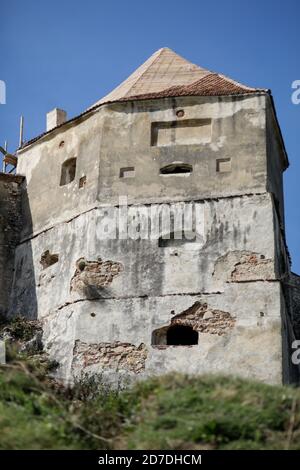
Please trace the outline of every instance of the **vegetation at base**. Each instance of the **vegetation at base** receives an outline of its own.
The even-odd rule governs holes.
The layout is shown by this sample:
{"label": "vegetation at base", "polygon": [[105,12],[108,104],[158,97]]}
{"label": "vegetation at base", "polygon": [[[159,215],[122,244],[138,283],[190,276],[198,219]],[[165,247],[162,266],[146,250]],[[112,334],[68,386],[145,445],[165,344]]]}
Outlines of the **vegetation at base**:
{"label": "vegetation at base", "polygon": [[41,327],[36,320],[29,320],[22,317],[16,317],[9,320],[2,316],[0,316],[0,336],[5,337],[9,336],[14,342],[19,341],[27,341],[31,340],[38,331],[42,331]]}
{"label": "vegetation at base", "polygon": [[272,386],[239,379],[212,376],[192,377],[177,375],[169,375],[140,382],[128,390],[110,391],[96,378],[82,380],[71,389],[63,387],[47,376],[48,370],[47,364],[36,359],[10,354],[10,362],[0,367],[0,449],[228,449],[300,449],[300,390],[288,387]]}

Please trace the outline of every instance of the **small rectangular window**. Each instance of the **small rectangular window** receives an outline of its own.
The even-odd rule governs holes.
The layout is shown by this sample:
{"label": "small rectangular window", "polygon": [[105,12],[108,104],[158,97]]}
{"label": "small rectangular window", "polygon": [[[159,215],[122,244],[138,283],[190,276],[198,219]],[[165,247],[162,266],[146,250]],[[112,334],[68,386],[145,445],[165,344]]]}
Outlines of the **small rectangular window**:
{"label": "small rectangular window", "polygon": [[62,186],[66,185],[70,183],[75,179],[76,171],[76,158],[71,158],[67,160],[62,164],[61,171],[60,186]]}
{"label": "small rectangular window", "polygon": [[165,166],[160,169],[160,175],[187,175],[191,174],[193,170],[192,165],[184,163],[179,162],[177,163],[170,164]]}
{"label": "small rectangular window", "polygon": [[86,184],[86,176],[82,176],[79,180],[79,188],[83,188]]}
{"label": "small rectangular window", "polygon": [[231,170],[231,159],[229,158],[225,158],[223,159],[217,159],[216,164],[216,171],[220,173],[230,172]]}
{"label": "small rectangular window", "polygon": [[120,173],[119,177],[122,178],[130,178],[135,177],[135,168],[133,167],[125,167],[120,169]]}

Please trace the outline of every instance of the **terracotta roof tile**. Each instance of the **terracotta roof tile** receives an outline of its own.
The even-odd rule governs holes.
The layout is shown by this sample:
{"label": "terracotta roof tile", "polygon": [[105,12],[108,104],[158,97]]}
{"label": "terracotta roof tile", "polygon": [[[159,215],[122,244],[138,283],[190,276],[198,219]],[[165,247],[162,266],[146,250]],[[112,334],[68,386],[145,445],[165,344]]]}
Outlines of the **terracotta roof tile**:
{"label": "terracotta roof tile", "polygon": [[120,101],[151,99],[167,97],[192,96],[214,96],[235,95],[257,93],[267,93],[268,89],[251,88],[234,81],[224,76],[215,73],[211,73],[190,84],[181,86],[175,86],[161,91],[125,97],[119,100]]}

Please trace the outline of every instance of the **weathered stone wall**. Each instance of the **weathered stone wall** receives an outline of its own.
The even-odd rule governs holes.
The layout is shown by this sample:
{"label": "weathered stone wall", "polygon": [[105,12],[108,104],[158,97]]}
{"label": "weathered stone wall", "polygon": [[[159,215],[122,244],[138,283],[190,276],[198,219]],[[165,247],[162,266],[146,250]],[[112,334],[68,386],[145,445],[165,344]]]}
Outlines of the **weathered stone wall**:
{"label": "weathered stone wall", "polygon": [[[100,208],[83,214],[65,224],[61,223],[17,247],[14,313],[27,304],[27,315],[33,319],[37,313],[44,325],[44,339],[49,355],[60,362],[59,376],[69,379],[83,372],[104,374],[110,381],[118,381],[118,376],[135,378],[175,370],[193,373],[213,372],[232,373],[276,383],[281,383],[282,372],[280,285],[276,280],[274,261],[274,234],[271,195],[264,194],[199,202],[204,211],[204,239],[202,245],[188,244],[171,247],[158,246],[158,240],[99,240],[97,225],[101,219]],[[166,327],[184,316],[183,324],[192,324],[199,333],[199,344],[194,346],[168,346],[163,350],[153,343],[153,332]],[[32,252],[37,299],[37,307],[33,306],[30,297],[32,279],[25,259],[30,248]],[[142,368],[139,355],[122,356],[121,351],[125,343],[132,352],[142,344],[145,355]],[[188,315],[196,304],[202,306],[191,319]],[[56,263],[49,262],[55,254]]]}
{"label": "weathered stone wall", "polygon": [[300,338],[300,276],[296,274],[291,272],[289,276],[286,280],[285,288],[286,296],[288,300],[289,307],[291,320],[292,326],[293,324],[295,338],[299,340]]}
{"label": "weathered stone wall", "polygon": [[275,117],[273,108],[270,106],[266,106],[266,134],[267,156],[267,188],[274,196],[274,201],[277,207],[279,222],[283,229],[285,220],[284,215],[284,204],[283,181],[283,171],[286,169],[283,162],[284,158],[284,150],[282,146],[281,137],[278,128],[275,123]]}
{"label": "weathered stone wall", "polygon": [[[127,195],[129,203],[151,203],[192,200],[264,192],[267,184],[266,170],[265,97],[260,95],[237,97],[191,97],[105,105],[93,113],[54,131],[36,143],[18,152],[18,172],[26,176],[32,223],[24,228],[24,238],[32,232],[37,233],[60,222],[69,220],[78,214],[105,203],[118,204],[120,195]],[[200,143],[160,146],[152,145],[151,135],[153,123],[195,119],[211,119],[210,139]],[[188,163],[194,168],[191,174],[172,177],[160,175],[160,169],[176,161]],[[77,162],[75,179],[68,185],[60,186],[61,169],[63,162],[71,158],[76,158]],[[231,158],[231,172],[217,172],[217,159]],[[135,178],[120,178],[121,168],[135,167]],[[176,118],[177,109],[184,109],[184,119]],[[79,187],[80,178],[86,176],[85,187]]]}
{"label": "weathered stone wall", "polygon": [[20,185],[23,180],[22,177],[0,173],[0,315],[6,315],[8,308],[9,298],[11,290],[13,278],[14,262],[15,248],[19,240],[19,236],[21,228],[21,208]]}
{"label": "weathered stone wall", "polygon": [[[173,247],[160,247],[157,239],[135,240],[101,239],[98,230],[102,212],[99,208],[80,215],[69,222],[60,224],[17,246],[14,296],[12,308],[14,313],[22,313],[24,303],[28,317],[44,316],[54,309],[60,309],[73,302],[83,302],[88,299],[151,297],[179,294],[192,294],[222,292],[228,282],[276,281],[274,266],[274,240],[272,202],[269,194],[248,197],[224,198],[217,201],[204,201],[196,204],[204,213],[203,244],[191,243]],[[43,264],[46,251],[58,257],[58,261],[45,268]],[[32,284],[36,285],[37,303],[37,313],[31,300]],[[34,272],[28,258],[28,253],[31,253]]]}
{"label": "weathered stone wall", "polygon": [[[189,295],[171,295],[152,297],[137,297],[133,298],[88,300],[67,305],[60,309],[53,310],[43,318],[44,338],[48,352],[60,362],[59,373],[61,377],[69,379],[82,373],[98,373],[110,377],[111,381],[117,382],[119,376],[138,378],[174,371],[193,374],[212,373],[233,374],[274,383],[282,383],[282,365],[280,299],[280,287],[278,283],[254,282],[228,285],[223,294]],[[212,319],[203,319],[199,328],[199,344],[192,346],[167,346],[163,348],[153,343],[153,332],[170,325],[174,316],[191,308],[197,302],[207,305],[214,315],[223,311],[222,327],[226,325],[221,335],[216,325],[212,326]],[[103,361],[94,361],[95,349],[102,348],[104,343],[113,345],[117,342],[126,343],[138,349],[142,343],[146,354],[145,367],[131,372],[126,365],[110,361],[104,365]],[[77,359],[76,344],[92,345],[90,353],[87,346],[84,347],[86,362]],[[203,328],[207,321],[207,329]]]}
{"label": "weathered stone wall", "polygon": [[[194,97],[109,104],[62,127],[19,152],[18,170],[26,175],[30,214],[17,249],[11,314],[26,313],[28,318],[39,318],[43,322],[45,346],[51,357],[59,361],[58,375],[68,381],[84,372],[104,374],[112,383],[124,377],[134,379],[176,370],[185,373],[218,373],[240,375],[274,383],[289,381],[288,364],[288,333],[282,326],[288,319],[281,287],[281,277],[285,268],[280,261],[285,249],[273,194],[282,194],[274,174],[283,169],[280,161],[270,165],[271,151],[267,145],[266,110],[270,104],[265,95],[234,97]],[[117,206],[117,217],[123,208],[118,206],[120,196],[128,196],[129,205],[140,203],[151,204],[180,204],[191,201],[203,215],[203,233],[199,234],[202,243],[162,244],[156,239],[130,240],[104,239],[99,236],[99,225],[104,217],[103,209],[108,203]],[[158,341],[173,324],[191,327],[198,335],[198,344],[187,346],[168,345],[165,340]],[[77,158],[75,178],[69,185],[59,186],[62,165],[68,158]],[[181,163],[193,170],[180,174],[160,174],[160,169]],[[177,109],[184,110],[185,126],[178,124]],[[109,227],[113,226],[113,218],[108,218]],[[184,135],[185,127],[194,126]],[[278,151],[273,158],[279,159]]]}

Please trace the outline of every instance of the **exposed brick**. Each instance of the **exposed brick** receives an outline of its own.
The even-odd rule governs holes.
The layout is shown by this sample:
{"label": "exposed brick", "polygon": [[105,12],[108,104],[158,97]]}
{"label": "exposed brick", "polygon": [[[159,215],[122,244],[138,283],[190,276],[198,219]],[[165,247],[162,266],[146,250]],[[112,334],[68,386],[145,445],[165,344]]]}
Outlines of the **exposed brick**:
{"label": "exposed brick", "polygon": [[272,259],[266,259],[264,255],[257,253],[246,251],[230,251],[226,255],[219,257],[215,264],[213,276],[217,287],[221,289],[224,283],[237,282],[245,282],[261,280],[275,280],[274,267],[274,263]]}
{"label": "exposed brick", "polygon": [[96,364],[101,367],[110,369],[121,370],[123,369],[137,374],[143,371],[145,367],[145,363],[147,356],[147,351],[146,347],[142,342],[138,347],[130,343],[117,342],[109,343],[88,344],[78,340],[75,345],[74,352],[74,364],[76,360],[76,367],[84,368]]}
{"label": "exposed brick", "polygon": [[267,280],[272,278],[273,262],[271,259],[265,259],[264,255],[259,255],[255,253],[247,254],[242,256],[240,262],[236,263],[234,268],[231,274],[231,280],[235,282],[241,281],[262,280]]}
{"label": "exposed brick", "polygon": [[166,344],[166,337],[167,331],[170,326],[177,325],[189,326],[201,333],[207,333],[220,336],[228,333],[235,325],[235,318],[228,312],[209,308],[207,304],[198,301],[186,310],[174,316],[171,320],[170,325],[161,328],[153,332],[153,344],[161,345]]}
{"label": "exposed brick", "polygon": [[59,256],[58,254],[51,254],[49,250],[47,250],[42,254],[40,262],[43,268],[44,269],[45,269],[58,262]]}
{"label": "exposed brick", "polygon": [[99,288],[104,288],[110,285],[115,277],[121,272],[123,271],[123,266],[121,263],[109,260],[104,261],[100,258],[95,261],[88,261],[84,258],[80,258],[76,263],[76,268],[75,273],[71,281],[71,290],[87,293],[87,289],[92,288],[96,289]]}
{"label": "exposed brick", "polygon": [[230,313],[223,311],[209,308],[207,303],[195,302],[192,306],[183,312],[175,316],[171,320],[171,325],[176,324],[187,325],[200,332],[221,335],[225,334],[233,328],[235,323],[235,318]]}

